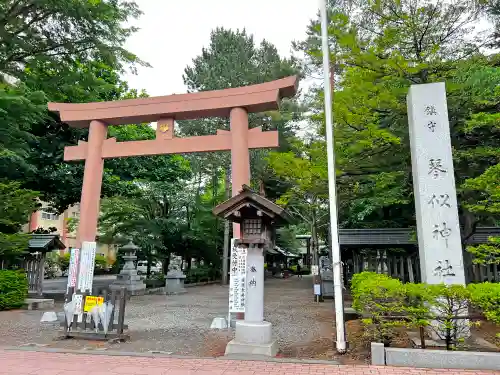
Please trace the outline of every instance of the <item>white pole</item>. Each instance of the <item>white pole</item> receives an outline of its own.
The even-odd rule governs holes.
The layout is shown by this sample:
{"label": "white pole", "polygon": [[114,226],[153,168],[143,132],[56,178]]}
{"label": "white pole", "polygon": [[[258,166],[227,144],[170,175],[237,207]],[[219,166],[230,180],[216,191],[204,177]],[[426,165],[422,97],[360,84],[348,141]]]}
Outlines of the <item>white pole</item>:
{"label": "white pole", "polygon": [[328,36],[327,0],[320,0],[321,23],[322,45],[323,60],[324,82],[325,115],[326,129],[328,172],[329,202],[330,215],[331,237],[332,256],[334,284],[334,292],[336,331],[336,348],[339,353],[346,353],[346,346],[343,301],[342,268],[338,235],[337,200],[336,193],[335,159],[334,138],[332,120],[332,101],[330,77],[330,66]]}

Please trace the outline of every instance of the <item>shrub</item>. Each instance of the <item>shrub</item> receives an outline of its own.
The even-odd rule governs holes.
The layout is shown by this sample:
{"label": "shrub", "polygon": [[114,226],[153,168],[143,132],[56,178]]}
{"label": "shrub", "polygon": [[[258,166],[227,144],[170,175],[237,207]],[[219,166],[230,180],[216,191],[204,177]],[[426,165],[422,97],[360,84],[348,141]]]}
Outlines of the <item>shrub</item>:
{"label": "shrub", "polygon": [[406,325],[406,321],[398,319],[396,317],[403,315],[405,311],[405,303],[406,295],[404,286],[399,280],[391,278],[385,275],[371,272],[364,272],[354,276],[351,285],[351,289],[353,300],[353,308],[362,313],[365,317],[363,323],[366,329],[365,334],[370,337],[382,342],[386,345],[390,344],[396,332],[396,328]]}
{"label": "shrub", "polygon": [[216,268],[208,266],[200,266],[202,267],[193,268],[189,269],[186,273],[186,278],[185,282],[186,284],[211,281],[220,278],[221,274],[220,270]]}
{"label": "shrub", "polygon": [[60,269],[63,274],[68,271],[69,267],[70,259],[70,254],[69,252],[68,253],[64,253],[64,254],[59,256],[58,263]]}
{"label": "shrub", "polygon": [[439,284],[437,285],[428,285],[427,287],[435,298],[431,302],[432,319],[437,323],[430,326],[433,330],[446,344],[447,350],[452,350],[461,341],[464,333],[469,332],[469,326],[462,320],[457,318],[461,316],[468,316],[468,307],[470,299],[470,291],[463,285],[451,285]]}
{"label": "shrub", "polygon": [[486,318],[496,324],[500,325],[500,284],[486,282],[479,284],[471,284],[467,287],[470,293],[470,299],[472,305],[481,309]]}
{"label": "shrub", "polygon": [[406,306],[405,307],[405,313],[408,319],[408,327],[426,327],[431,323],[433,316],[431,308],[436,297],[436,290],[430,287],[426,284],[416,284],[408,283],[404,285],[406,298],[405,299]]}
{"label": "shrub", "polygon": [[96,255],[95,258],[95,269],[98,270],[105,270],[107,267],[107,260],[105,256],[100,255]]}
{"label": "shrub", "polygon": [[398,279],[393,279],[386,275],[369,272],[354,275],[351,285],[351,290],[353,298],[353,307],[364,316],[363,322],[367,328],[365,332],[368,336],[389,345],[397,327],[423,327],[430,326],[440,338],[445,341],[448,350],[453,349],[460,341],[461,333],[470,329],[459,317],[468,315],[468,306],[472,305],[481,309],[487,319],[500,325],[500,284],[472,284],[467,287],[460,285],[452,285],[402,284]]}
{"label": "shrub", "polygon": [[44,273],[45,277],[51,279],[57,277],[57,273],[60,267],[59,266],[59,255],[56,253],[51,252],[53,253],[48,253],[45,260],[45,266]]}
{"label": "shrub", "polygon": [[18,308],[22,306],[27,295],[28,291],[28,284],[25,272],[23,271],[0,270],[0,310],[6,310]]}

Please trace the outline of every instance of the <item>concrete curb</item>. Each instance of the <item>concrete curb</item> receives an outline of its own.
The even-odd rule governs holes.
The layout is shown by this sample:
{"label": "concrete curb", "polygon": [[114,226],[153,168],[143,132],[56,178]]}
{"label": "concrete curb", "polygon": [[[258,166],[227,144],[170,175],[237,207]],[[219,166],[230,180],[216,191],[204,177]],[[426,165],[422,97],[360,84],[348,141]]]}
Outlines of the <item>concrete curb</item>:
{"label": "concrete curb", "polygon": [[384,347],[383,343],[371,343],[371,356],[372,360],[371,364],[375,366],[394,366],[437,369],[481,370],[500,370],[500,352],[477,352],[455,351],[419,349],[396,348]]}
{"label": "concrete curb", "polygon": [[7,351],[19,351],[36,352],[57,353],[87,355],[117,356],[136,357],[144,357],[153,358],[158,357],[162,358],[183,359],[207,359],[217,361],[251,361],[266,362],[283,363],[306,364],[319,364],[333,366],[337,366],[341,365],[337,361],[317,360],[306,360],[291,358],[273,358],[261,356],[236,355],[216,357],[206,357],[186,356],[170,354],[159,352],[143,352],[145,353],[133,352],[107,351],[97,350],[78,350],[59,348],[36,347],[27,346],[23,347],[6,347],[0,348],[0,350]]}
{"label": "concrete curb", "polygon": [[[166,289],[168,289],[164,286],[160,287],[154,288],[148,288],[145,290],[145,294],[148,295],[162,295],[166,294]],[[214,280],[216,281],[203,282],[190,284],[186,284],[185,283],[184,288],[196,287],[201,286],[212,285],[217,284],[221,282],[220,280]]]}

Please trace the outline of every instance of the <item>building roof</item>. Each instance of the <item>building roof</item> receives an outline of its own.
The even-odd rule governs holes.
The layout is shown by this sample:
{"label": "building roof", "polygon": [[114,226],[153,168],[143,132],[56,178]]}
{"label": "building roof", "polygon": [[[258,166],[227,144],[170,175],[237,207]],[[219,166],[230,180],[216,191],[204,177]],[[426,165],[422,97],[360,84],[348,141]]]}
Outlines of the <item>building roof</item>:
{"label": "building roof", "polygon": [[31,234],[31,237],[29,241],[29,250],[32,251],[48,252],[54,250],[62,250],[66,248],[63,242],[60,240],[59,235],[49,234]]}
{"label": "building roof", "polygon": [[[414,228],[380,228],[358,229],[341,229],[339,231],[339,244],[344,247],[355,246],[399,246],[417,245],[417,241]],[[495,236],[500,236],[500,227],[480,227],[476,229],[475,234],[466,241],[467,244],[476,244],[487,243],[488,237]],[[306,248],[301,248],[302,253],[306,252]],[[303,239],[308,236],[302,235],[299,239]]]}
{"label": "building roof", "polygon": [[241,218],[234,213],[247,205],[253,206],[256,210],[260,210],[269,217],[273,219],[274,223],[279,225],[292,220],[291,216],[281,207],[258,194],[246,185],[243,185],[242,189],[239,194],[222,203],[213,209],[213,214],[235,222],[240,222]]}

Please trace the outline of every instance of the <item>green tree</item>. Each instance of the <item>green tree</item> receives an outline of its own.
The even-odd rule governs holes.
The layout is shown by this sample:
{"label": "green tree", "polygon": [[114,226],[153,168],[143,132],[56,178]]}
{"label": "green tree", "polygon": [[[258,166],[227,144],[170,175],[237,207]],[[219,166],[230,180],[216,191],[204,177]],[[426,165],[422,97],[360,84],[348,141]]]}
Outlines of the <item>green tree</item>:
{"label": "green tree", "polygon": [[196,195],[196,184],[192,184],[179,180],[175,184],[143,183],[141,187],[141,196],[134,198],[114,197],[103,200],[100,222],[101,241],[110,243],[125,242],[131,239],[142,249],[138,255],[140,259],[144,259],[151,263],[156,259],[162,259],[166,269],[170,258],[174,254],[183,257],[190,266],[191,258],[197,258],[213,264],[218,264],[217,243],[222,233],[222,228],[215,223],[215,218],[211,213],[212,205],[211,188],[207,187],[198,201],[193,199]]}
{"label": "green tree", "polygon": [[[406,104],[406,94],[411,84],[447,81],[448,105],[457,180],[459,186],[469,179],[478,177],[487,169],[498,163],[493,154],[498,152],[498,133],[492,122],[475,130],[478,134],[473,137],[467,135],[468,122],[481,112],[485,102],[491,102],[498,78],[498,65],[495,56],[484,57],[479,50],[490,42],[486,34],[476,33],[474,29],[482,19],[486,5],[471,7],[467,1],[430,3],[423,1],[398,1],[389,0],[380,2],[330,2],[329,34],[335,71],[336,91],[334,97],[334,109],[340,218],[342,226],[355,227],[394,226],[403,227],[414,225],[414,220]],[[308,38],[304,43],[295,43],[297,49],[306,55],[305,63],[309,66],[319,66],[321,55],[319,48],[319,22],[314,20],[308,30]],[[464,204],[459,210],[466,239],[478,224],[487,223],[492,217],[471,215]],[[311,119],[318,122],[319,134],[323,134],[322,93],[316,90],[310,104],[317,110]],[[478,200],[478,196],[469,191],[468,196],[461,190],[460,201]],[[486,141],[486,148],[479,144],[479,139]]]}
{"label": "green tree", "polygon": [[29,214],[35,210],[37,206],[37,192],[20,188],[20,183],[10,182],[0,182],[0,263],[2,263],[2,268],[12,262],[18,259],[20,255],[28,251],[28,247],[29,235],[20,232]]}
{"label": "green tree", "polygon": [[94,1],[82,0],[1,0],[0,5],[0,24],[3,31],[0,36],[0,72],[22,80],[25,73],[25,67],[31,64],[51,66],[62,72],[69,73],[74,66],[74,62],[78,61],[84,66],[100,57],[108,65],[118,69],[129,64],[142,63],[135,55],[123,48],[126,39],[138,29],[124,26],[128,22],[142,14],[134,1],[98,0]]}
{"label": "green tree", "polygon": [[[294,59],[281,58],[275,46],[265,40],[256,46],[253,36],[242,30],[230,30],[222,28],[217,28],[211,32],[209,46],[203,49],[200,55],[193,59],[192,64],[185,69],[183,78],[189,92],[216,90],[261,83],[296,74],[300,71]],[[289,137],[293,137],[302,110],[295,100],[284,100],[279,111],[249,115],[249,127],[262,126],[263,130],[279,130],[281,149],[286,149]],[[230,198],[230,160],[228,152],[205,155],[193,155],[189,157],[194,174],[200,183],[204,178],[210,179],[213,192],[219,191],[217,182],[221,181],[218,176],[224,175],[225,198]],[[251,150],[250,156],[252,181],[271,198],[276,198],[284,189],[272,174],[265,161],[267,150]],[[191,121],[180,121],[179,126],[182,134],[188,135],[214,134],[219,129],[229,130],[229,122],[227,118],[216,118]],[[226,221],[224,235],[224,248],[228,248],[230,225]],[[221,202],[214,199],[213,206]],[[218,195],[211,193],[212,199]]]}
{"label": "green tree", "polygon": [[271,152],[268,158],[269,164],[275,174],[287,183],[289,187],[276,203],[284,205],[299,220],[307,225],[311,235],[311,246],[315,265],[318,261],[318,250],[320,229],[325,227],[325,220],[328,210],[327,202],[328,196],[328,180],[327,171],[324,167],[326,160],[326,150],[325,142],[318,140],[313,140],[309,142],[294,141],[294,151],[284,152]]}

